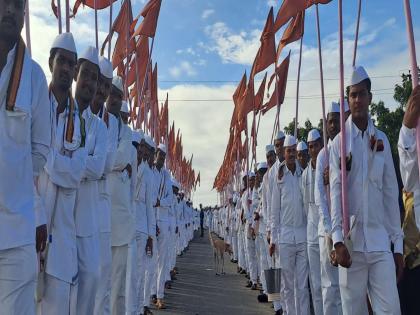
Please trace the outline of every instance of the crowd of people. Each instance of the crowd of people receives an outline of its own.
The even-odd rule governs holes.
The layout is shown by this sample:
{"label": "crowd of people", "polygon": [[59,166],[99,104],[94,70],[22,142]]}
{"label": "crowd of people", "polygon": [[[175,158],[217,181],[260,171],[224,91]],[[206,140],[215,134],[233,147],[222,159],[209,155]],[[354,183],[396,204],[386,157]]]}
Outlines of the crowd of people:
{"label": "crowd of people", "polygon": [[20,35],[23,26],[25,1],[2,1],[0,5],[0,278],[0,313],[5,315],[110,314],[151,314],[151,301],[160,309],[165,308],[164,296],[176,274],[176,257],[185,251],[199,223],[199,214],[194,208],[188,195],[165,167],[167,148],[140,130],[133,130],[128,126],[129,107],[124,98],[124,86],[122,78],[114,75],[111,62],[99,54],[94,46],[78,53],[72,33],[63,33],[57,36],[48,52],[51,81],[47,84],[46,77],[40,66],[32,59]]}
{"label": "crowd of people", "polygon": [[[275,314],[302,315],[309,314],[322,315],[407,314],[411,315],[420,314],[420,309],[416,297],[419,288],[420,254],[419,172],[416,143],[416,128],[420,110],[420,88],[415,88],[408,102],[398,142],[400,168],[404,189],[405,217],[401,225],[399,201],[399,189],[389,141],[386,135],[376,127],[369,113],[369,106],[372,100],[371,81],[366,70],[362,66],[354,67],[348,87],[348,101],[344,103],[347,200],[348,218],[343,215],[343,205],[341,162],[340,105],[332,101],[326,113],[326,128],[328,143],[324,146],[323,138],[317,129],[310,130],[306,142],[298,142],[296,138],[279,131],[272,144],[266,146],[266,161],[256,164],[255,169],[235,174],[242,184],[231,183],[222,194],[225,203],[205,213],[208,226],[228,243],[233,251],[231,261],[238,264],[237,272],[245,275],[249,280],[245,286],[255,290],[260,289],[259,302],[268,302],[267,282],[264,271],[273,268],[280,268],[281,278],[280,296],[276,295],[272,299]],[[348,223],[349,231],[344,228]]]}

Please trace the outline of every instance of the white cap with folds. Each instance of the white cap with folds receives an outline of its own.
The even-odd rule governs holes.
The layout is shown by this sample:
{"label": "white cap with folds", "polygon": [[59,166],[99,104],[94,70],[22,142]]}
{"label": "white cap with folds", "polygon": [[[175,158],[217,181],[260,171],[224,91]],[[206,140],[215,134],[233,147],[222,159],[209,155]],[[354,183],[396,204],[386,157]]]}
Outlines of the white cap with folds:
{"label": "white cap with folds", "polygon": [[67,32],[57,35],[57,36],[54,40],[51,49],[58,48],[66,50],[76,54],[77,56],[77,51],[74,39],[72,33]]}
{"label": "white cap with folds", "polygon": [[328,108],[328,110],[327,114],[332,113],[340,113],[340,107],[339,103],[335,102],[331,102]]}
{"label": "white cap with folds", "polygon": [[138,130],[133,130],[132,133],[132,141],[134,142],[138,142],[136,143],[140,144],[142,139],[144,139],[144,135],[142,131]]}
{"label": "white cap with folds", "polygon": [[167,152],[166,146],[163,144],[159,144],[158,147],[159,150],[166,154]]}
{"label": "white cap with folds", "polygon": [[127,101],[124,101],[123,99],[121,109],[120,111],[125,113],[129,113],[129,107]]}
{"label": "white cap with folds", "polygon": [[277,134],[275,140],[279,140],[285,138],[285,136],[284,132],[280,130]]}
{"label": "white cap with folds", "polygon": [[304,141],[300,141],[297,146],[297,151],[303,151],[308,149],[306,143]]}
{"label": "white cap with folds", "polygon": [[91,46],[88,46],[85,51],[84,50],[82,54],[80,54],[79,59],[83,59],[87,60],[96,65],[99,67],[99,62],[98,51],[95,47]]}
{"label": "white cap with folds", "polygon": [[267,155],[269,152],[273,152],[271,151],[275,152],[275,148],[274,145],[270,144],[268,145],[266,145],[265,150]]}
{"label": "white cap with folds", "polygon": [[123,85],[123,81],[121,77],[119,76],[114,76],[112,81],[112,85],[114,86],[122,92],[124,92]]}
{"label": "white cap with folds", "polygon": [[255,177],[256,176],[254,172],[253,171],[249,171],[247,174],[249,178]]}
{"label": "white cap with folds", "polygon": [[312,129],[308,134],[307,142],[310,142],[318,140],[321,137],[319,131],[316,129]]}
{"label": "white cap with folds", "polygon": [[153,140],[151,136],[147,135],[145,135],[145,141],[147,144],[148,145],[153,148],[157,147],[156,146],[156,145]]}
{"label": "white cap with folds", "polygon": [[284,143],[284,147],[288,147],[293,146],[297,144],[297,142],[296,138],[292,135],[286,135]]}
{"label": "white cap with folds", "polygon": [[113,79],[113,68],[112,64],[109,60],[102,56],[100,56],[99,59],[99,63],[100,71],[102,75],[109,79]]}
{"label": "white cap with folds", "polygon": [[351,77],[348,86],[352,86],[357,84],[365,80],[365,79],[369,79],[369,77],[366,71],[363,66],[354,66],[352,72]]}
{"label": "white cap with folds", "polygon": [[257,171],[258,171],[262,169],[267,169],[268,167],[267,163],[265,162],[261,162],[257,164]]}

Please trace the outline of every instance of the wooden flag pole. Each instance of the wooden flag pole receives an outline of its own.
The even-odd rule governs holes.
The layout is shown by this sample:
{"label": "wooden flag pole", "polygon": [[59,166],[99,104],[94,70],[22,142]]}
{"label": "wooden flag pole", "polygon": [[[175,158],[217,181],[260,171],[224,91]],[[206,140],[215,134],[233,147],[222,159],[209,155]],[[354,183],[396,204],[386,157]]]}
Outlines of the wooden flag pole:
{"label": "wooden flag pole", "polygon": [[110,7],[109,24],[109,30],[108,47],[108,60],[111,60],[111,44],[112,38],[111,34],[112,30],[112,22],[113,16],[112,18],[113,12],[113,0],[110,0]]}
{"label": "wooden flag pole", "polygon": [[355,38],[354,47],[353,60],[352,64],[354,68],[356,61],[358,43],[359,31],[360,24],[361,12],[362,0],[359,0],[358,5],[358,14],[356,26]]}
{"label": "wooden flag pole", "polygon": [[322,49],[321,44],[320,25],[319,16],[319,8],[317,3],[316,6],[316,20],[317,30],[318,50],[319,62],[320,72],[321,94],[322,111],[323,125],[323,137],[326,156],[327,158],[329,157],[328,148],[328,141],[326,121],[325,97],[324,83],[323,72]]}
{"label": "wooden flag pole", "polygon": [[26,45],[30,55],[31,55],[31,46],[30,27],[30,21],[29,4],[29,0],[26,1],[25,14],[25,21],[26,39]]}
{"label": "wooden flag pole", "polygon": [[[419,76],[417,63],[416,56],[416,52],[414,36],[412,20],[411,9],[410,4],[410,0],[404,0],[404,6],[406,19],[407,29],[407,34],[408,38],[410,55],[411,67],[411,71],[412,85],[413,89],[418,86],[419,82]],[[420,165],[420,120],[419,121],[416,130],[416,140],[417,150],[418,164]],[[419,171],[420,173],[420,168]]]}
{"label": "wooden flag pole", "polygon": [[98,22],[97,5],[97,0],[94,0],[94,8],[95,24],[95,37],[96,49],[100,49],[97,47],[99,47],[98,40]]}
{"label": "wooden flag pole", "polygon": [[303,38],[303,34],[300,43],[299,59],[298,68],[297,83],[296,96],[296,100],[295,119],[295,124],[294,135],[296,139],[298,136],[298,119],[299,99],[299,94],[300,80],[301,68],[302,58]]}
{"label": "wooden flag pole", "polygon": [[66,12],[66,32],[70,32],[70,9],[69,0],[66,0],[65,8]]}
{"label": "wooden flag pole", "polygon": [[57,10],[58,22],[58,26],[59,34],[63,33],[62,32],[62,27],[61,10],[61,0],[57,0]]}
{"label": "wooden flag pole", "polygon": [[339,14],[339,48],[340,70],[340,84],[339,88],[340,92],[340,111],[341,143],[340,151],[341,157],[341,183],[342,205],[343,222],[344,236],[347,237],[349,232],[349,218],[347,205],[348,205],[347,185],[346,162],[346,137],[345,124],[344,93],[344,71],[343,48],[343,26],[342,3],[343,0],[339,0],[338,4]]}

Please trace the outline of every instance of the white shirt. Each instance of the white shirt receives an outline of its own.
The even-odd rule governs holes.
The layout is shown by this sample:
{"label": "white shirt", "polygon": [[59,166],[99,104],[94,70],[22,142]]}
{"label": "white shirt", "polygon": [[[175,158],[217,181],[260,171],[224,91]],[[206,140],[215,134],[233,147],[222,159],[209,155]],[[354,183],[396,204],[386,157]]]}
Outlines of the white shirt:
{"label": "white shirt", "polygon": [[136,168],[132,161],[133,157],[132,133],[129,127],[123,124],[121,118],[118,119],[119,128],[118,147],[113,170],[109,175],[111,202],[111,242],[112,246],[120,246],[128,244],[133,239],[135,232],[135,217],[133,212],[132,183],[131,179],[125,169],[128,164],[131,164],[132,176],[136,175]]}
{"label": "white shirt", "polygon": [[6,96],[15,56],[15,47],[8,54],[6,64],[0,74],[0,204],[0,250],[31,244],[35,244],[34,181],[34,177],[38,175],[46,160],[51,140],[51,131],[50,112],[48,96],[48,90],[45,76],[39,65],[31,59],[27,51],[25,51],[22,73],[16,99],[15,108],[13,112],[6,111]]}
{"label": "white shirt", "polygon": [[[327,235],[331,237],[331,219],[329,203],[327,194],[327,190],[324,184],[323,174],[325,170],[328,166],[328,157],[327,159],[325,148],[322,148],[318,155],[315,173],[315,189],[314,193],[316,206],[318,207],[320,221],[319,226],[320,235]],[[328,141],[328,147],[330,150],[331,141]]]}
{"label": "white shirt", "polygon": [[311,244],[318,244],[318,235],[320,231],[318,231],[319,227],[319,211],[317,206],[316,206],[314,193],[315,185],[315,173],[316,171],[313,167],[311,162],[309,162],[308,165],[302,174],[302,182],[301,180],[302,187],[302,191],[304,206],[306,212],[307,218],[307,242]]}
{"label": "white shirt", "polygon": [[406,191],[414,193],[414,208],[416,224],[417,227],[420,231],[420,193],[419,172],[417,151],[416,136],[416,128],[410,129],[402,125],[399,136],[398,147],[399,154],[400,160],[400,168],[402,180]]}
{"label": "white shirt", "polygon": [[280,166],[283,170],[283,175],[280,181],[277,175],[272,186],[272,192],[271,215],[270,219],[271,241],[272,244],[286,243],[287,244],[296,244],[306,242],[306,229],[307,219],[303,204],[301,189],[301,177],[302,171],[297,161],[296,164],[296,169],[294,174],[290,171],[284,163]]}
{"label": "white shirt", "polygon": [[259,233],[265,235],[270,229],[269,230],[269,225],[267,223],[269,219],[268,208],[269,208],[269,204],[271,204],[271,194],[270,196],[268,195],[269,183],[270,178],[269,177],[269,170],[264,174],[263,179],[261,186],[262,191],[261,194],[261,205],[259,214],[260,216],[260,220]]}
{"label": "white shirt", "polygon": [[156,215],[157,221],[165,222],[169,222],[169,217],[171,210],[172,212],[173,197],[172,182],[170,178],[170,175],[167,170],[163,167],[160,171],[155,167],[154,167],[153,171],[155,175],[154,180],[155,178],[154,185],[154,205],[156,204],[156,200],[160,200],[160,206],[156,208]]}
{"label": "white shirt", "polygon": [[156,237],[156,221],[155,212],[153,208],[153,204],[155,201],[153,198],[153,174],[151,169],[146,162],[142,162],[139,166],[139,171],[137,177],[136,210],[136,231],[147,235],[151,237]]}
{"label": "white shirt", "polygon": [[[403,233],[401,228],[398,198],[398,187],[389,143],[385,134],[374,127],[370,118],[368,128],[363,134],[352,121],[351,115],[346,122],[347,156],[351,151],[352,157],[351,169],[347,174],[348,208],[350,218],[351,236],[354,251],[367,252],[374,252],[378,251],[389,252],[393,243],[395,253],[402,253],[403,247]],[[343,241],[341,196],[340,149],[341,134],[333,140],[330,153],[330,175],[331,197],[332,235],[334,244]],[[383,141],[384,151],[374,153],[370,146],[370,138],[372,136]]]}
{"label": "white shirt", "polygon": [[105,123],[92,112],[89,105],[81,114],[85,121],[86,137],[85,145],[88,155],[86,161],[86,165],[80,186],[77,192],[75,212],[76,230],[77,237],[89,237],[99,232],[99,213],[102,209],[98,208],[99,200],[98,182],[103,175],[107,154],[107,131]]}

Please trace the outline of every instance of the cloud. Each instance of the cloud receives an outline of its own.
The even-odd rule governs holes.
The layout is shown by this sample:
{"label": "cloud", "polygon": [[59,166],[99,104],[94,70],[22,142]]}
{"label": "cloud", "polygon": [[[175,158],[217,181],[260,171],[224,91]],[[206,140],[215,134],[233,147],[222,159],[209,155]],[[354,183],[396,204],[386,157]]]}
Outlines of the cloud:
{"label": "cloud", "polygon": [[273,6],[271,7],[276,7],[278,1],[274,0],[267,0],[267,4],[269,7]]}
{"label": "cloud", "polygon": [[244,31],[240,31],[239,33],[234,33],[231,29],[230,30],[224,22],[217,22],[206,27],[205,32],[211,42],[208,44],[201,44],[208,52],[216,52],[222,60],[223,63],[232,63],[248,65],[252,64],[254,58],[259,46],[259,41],[261,30],[255,29],[248,32]]}
{"label": "cloud", "polygon": [[204,10],[201,17],[203,18],[201,19],[206,19],[215,13],[215,10],[213,9],[207,9],[205,10]]}
{"label": "cloud", "polygon": [[183,61],[177,66],[172,67],[169,69],[169,73],[170,73],[172,77],[177,78],[184,74],[188,76],[189,77],[195,76],[197,73],[193,66],[187,61]]}

